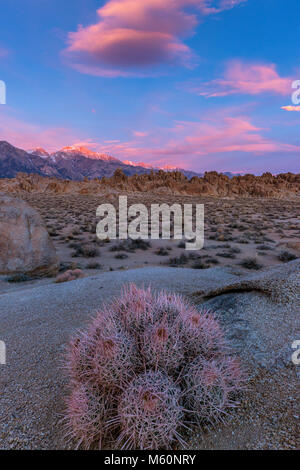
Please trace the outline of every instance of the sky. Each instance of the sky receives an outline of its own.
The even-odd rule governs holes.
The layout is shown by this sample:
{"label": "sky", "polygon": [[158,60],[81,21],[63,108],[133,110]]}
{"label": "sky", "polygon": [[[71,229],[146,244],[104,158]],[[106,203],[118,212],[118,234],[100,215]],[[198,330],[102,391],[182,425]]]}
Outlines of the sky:
{"label": "sky", "polygon": [[78,145],[125,160],[150,164],[162,167],[166,165],[198,171],[225,171],[261,174],[266,171],[277,173],[290,171],[300,174],[300,106],[292,100],[292,83],[300,78],[299,46],[300,32],[299,23],[300,7],[299,0],[172,0],[0,0],[0,79],[6,83],[6,105],[0,104],[0,139],[24,149],[42,147],[51,152],[65,146]]}

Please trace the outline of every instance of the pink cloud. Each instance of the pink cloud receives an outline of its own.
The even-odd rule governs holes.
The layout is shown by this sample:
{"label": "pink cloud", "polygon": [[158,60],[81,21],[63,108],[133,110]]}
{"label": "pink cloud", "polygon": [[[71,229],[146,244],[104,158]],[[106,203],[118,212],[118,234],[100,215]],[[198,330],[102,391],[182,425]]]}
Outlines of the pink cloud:
{"label": "pink cloud", "polygon": [[135,131],[134,130],[133,135],[138,138],[143,138],[148,136],[148,132]]}
{"label": "pink cloud", "polygon": [[218,13],[222,12],[222,11],[231,9],[240,4],[247,2],[247,0],[221,0],[216,6],[212,5],[216,2],[207,1],[199,2],[199,7],[202,13],[206,14],[206,15]]}
{"label": "pink cloud", "polygon": [[3,112],[1,109],[0,118],[0,140],[4,140],[18,147],[26,150],[27,149],[42,147],[49,151],[54,151],[64,146],[69,145],[69,143],[78,140],[78,136],[70,129],[55,127],[49,128],[36,124],[26,122],[9,114],[9,112]]}
{"label": "pink cloud", "polygon": [[[179,121],[174,123],[173,127],[154,129],[148,132],[139,133],[131,140],[123,142],[117,139],[100,142],[85,136],[81,136],[69,129],[63,128],[47,128],[41,125],[26,122],[13,116],[9,110],[0,113],[0,140],[5,140],[20,148],[26,149],[42,147],[49,151],[55,151],[65,146],[86,147],[94,151],[111,155],[117,158],[134,162],[143,162],[147,165],[162,167],[178,167],[200,171],[216,169],[236,170],[236,163],[241,168],[244,160],[248,166],[243,168],[246,172],[252,164],[252,170],[260,164],[262,158],[278,154],[293,165],[293,159],[297,158],[300,151],[300,146],[284,143],[266,136],[268,130],[257,126],[246,116],[228,116],[225,109],[214,118],[207,116],[196,122]],[[271,159],[267,165],[271,165]]]}
{"label": "pink cloud", "polygon": [[224,78],[213,80],[210,82],[204,83],[194,87],[190,87],[190,91],[194,92],[200,95],[208,97],[218,97],[236,94],[240,94],[257,95],[263,93],[272,93],[286,96],[291,93],[291,89],[292,79],[287,77],[280,77],[274,64],[248,64],[237,61],[233,61],[228,64],[224,74]]}
{"label": "pink cloud", "polygon": [[[109,0],[97,12],[99,19],[97,23],[86,27],[80,26],[76,32],[70,32],[68,36],[68,47],[63,53],[72,67],[83,73],[109,77],[139,75],[153,73],[149,67],[174,64],[191,67],[195,57],[189,47],[182,42],[182,38],[193,33],[198,22],[198,15],[206,15],[218,13],[242,3],[248,0],[133,0]],[[187,12],[187,8],[193,8],[194,12]]]}
{"label": "pink cloud", "polygon": [[227,159],[232,157],[236,153],[247,156],[247,159],[279,152],[286,153],[300,153],[300,146],[283,143],[264,136],[265,129],[260,128],[251,123],[248,117],[219,117],[215,120],[209,119],[197,122],[177,122],[171,129],[155,130],[141,141],[135,140],[105,145],[99,145],[98,151],[110,154],[122,160],[139,161],[161,167],[168,165],[189,169],[199,170],[204,167],[220,168],[220,161],[224,160],[224,166]]}
{"label": "pink cloud", "polygon": [[289,105],[281,107],[281,109],[291,112],[300,112],[300,106],[296,106]]}

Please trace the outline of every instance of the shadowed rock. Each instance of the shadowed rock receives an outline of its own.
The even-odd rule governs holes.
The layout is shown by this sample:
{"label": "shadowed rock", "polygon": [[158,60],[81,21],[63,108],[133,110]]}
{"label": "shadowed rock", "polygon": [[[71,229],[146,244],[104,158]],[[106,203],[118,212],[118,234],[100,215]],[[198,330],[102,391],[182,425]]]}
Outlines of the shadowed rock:
{"label": "shadowed rock", "polygon": [[216,312],[217,316],[225,327],[232,345],[237,352],[241,355],[251,371],[255,373],[258,367],[263,367],[271,371],[283,366],[290,368],[294,368],[291,358],[293,341],[299,338],[300,330],[300,260],[296,260],[283,265],[275,266],[257,274],[245,276],[233,281],[225,278],[218,287],[202,288],[195,293],[194,297],[200,301],[204,301],[204,306]]}
{"label": "shadowed rock", "polygon": [[207,298],[212,297],[231,292],[240,292],[259,291],[268,295],[274,302],[283,303],[300,302],[300,260],[297,259],[286,264],[273,267],[259,273],[246,276],[234,282],[224,280],[216,289],[197,291],[196,294],[201,295]]}

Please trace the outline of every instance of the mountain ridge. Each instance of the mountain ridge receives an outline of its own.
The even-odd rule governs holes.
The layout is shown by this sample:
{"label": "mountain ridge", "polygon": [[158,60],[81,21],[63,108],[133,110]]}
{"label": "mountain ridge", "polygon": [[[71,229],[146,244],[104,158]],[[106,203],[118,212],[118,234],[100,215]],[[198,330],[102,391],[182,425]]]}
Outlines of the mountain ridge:
{"label": "mountain ridge", "polygon": [[[40,147],[26,151],[16,147],[5,141],[0,141],[0,178],[12,178],[16,177],[18,173],[37,174],[41,176],[80,181],[86,178],[90,180],[96,178],[111,177],[117,169],[121,169],[127,176],[146,174],[159,171],[161,168],[142,163],[138,163],[127,161],[122,161],[110,155],[93,151],[81,146],[75,146],[63,147],[61,150],[51,153]],[[189,178],[196,176],[201,176],[202,174],[191,171],[173,167],[165,168],[165,171],[179,171]]]}

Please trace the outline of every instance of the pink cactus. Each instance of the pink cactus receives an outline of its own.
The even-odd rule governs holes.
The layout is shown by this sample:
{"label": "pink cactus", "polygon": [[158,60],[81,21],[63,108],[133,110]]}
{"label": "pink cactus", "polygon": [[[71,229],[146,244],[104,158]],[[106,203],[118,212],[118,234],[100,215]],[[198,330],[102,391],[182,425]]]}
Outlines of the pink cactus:
{"label": "pink cactus", "polygon": [[204,421],[214,422],[213,421],[221,421],[226,410],[235,405],[231,398],[234,392],[240,390],[242,385],[242,374],[238,362],[233,358],[225,356],[214,359],[209,361],[199,357],[187,368],[185,377],[186,391],[185,397],[187,409],[191,410],[192,417],[199,425]]}
{"label": "pink cactus", "polygon": [[220,353],[223,355],[227,347],[223,330],[220,326],[213,313],[209,312],[205,310],[199,311],[192,307],[186,312],[184,312],[183,323],[183,333],[185,341],[186,353],[190,359],[197,357],[199,355],[203,356],[207,358],[214,357]]}
{"label": "pink cactus", "polygon": [[184,346],[180,329],[180,324],[176,322],[172,325],[168,324],[164,319],[154,324],[147,327],[141,338],[141,352],[145,360],[146,368],[157,370],[158,369],[166,372],[172,374],[178,369],[183,362],[184,358]]}
{"label": "pink cactus", "polygon": [[179,437],[177,430],[184,416],[182,407],[180,403],[181,390],[175,386],[170,377],[160,372],[153,372],[152,370],[140,375],[132,381],[122,395],[119,405],[118,410],[121,428],[121,432],[119,438],[119,442],[123,444],[122,448],[139,449],[153,449],[170,448],[171,443]]}
{"label": "pink cactus", "polygon": [[86,331],[77,335],[70,344],[66,363],[72,393],[67,405],[66,418],[71,434],[79,446],[86,448],[101,446],[108,437],[113,441],[113,447],[146,449],[170,448],[175,442],[183,444],[179,431],[182,426],[188,427],[189,421],[200,423],[221,419],[226,410],[233,406],[234,393],[241,388],[242,376],[239,361],[230,355],[223,331],[213,314],[205,311],[199,311],[179,295],[163,292],[155,293],[149,288],[143,289],[130,285],[123,289],[122,297],[109,305],[103,306]]}
{"label": "pink cactus", "polygon": [[152,306],[153,298],[150,288],[146,289],[141,289],[132,283],[122,288],[123,289],[121,298],[117,299],[112,306],[113,310],[121,321],[125,330],[135,336],[145,329],[148,324],[153,322],[153,310]]}
{"label": "pink cactus", "polygon": [[108,317],[108,313],[104,311],[96,318],[87,333],[83,333],[72,340],[68,355],[67,367],[71,379],[96,386],[109,389],[116,388],[120,388],[130,380],[134,372],[142,366],[139,362],[136,345],[129,335],[114,322],[113,319]]}
{"label": "pink cactus", "polygon": [[105,424],[111,413],[110,406],[106,396],[98,389],[81,384],[76,384],[68,400],[67,407],[67,431],[69,435],[77,444],[77,448],[81,447],[85,449],[89,449],[93,447],[101,448],[103,440],[106,434]]}

